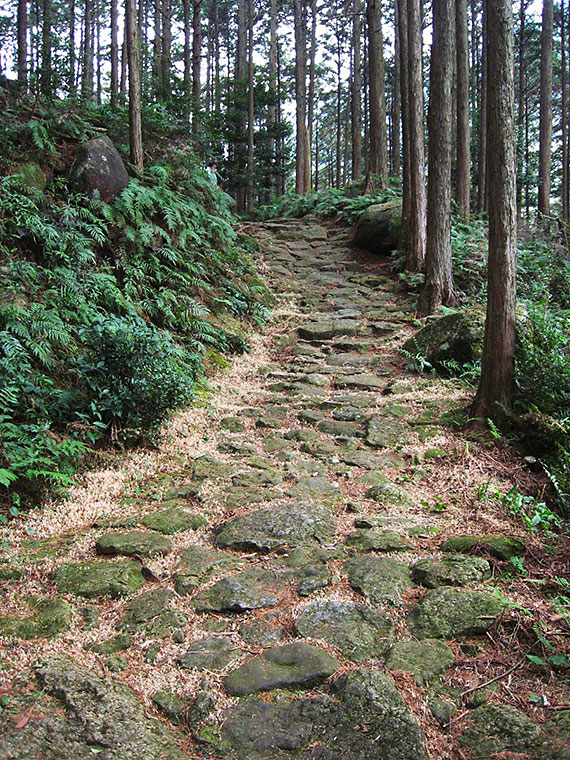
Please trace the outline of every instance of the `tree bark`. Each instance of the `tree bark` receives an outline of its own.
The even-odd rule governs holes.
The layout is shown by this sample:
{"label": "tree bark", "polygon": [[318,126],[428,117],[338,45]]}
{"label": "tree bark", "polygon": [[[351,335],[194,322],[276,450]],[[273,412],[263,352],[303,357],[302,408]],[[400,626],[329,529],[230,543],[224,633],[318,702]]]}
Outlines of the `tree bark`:
{"label": "tree bark", "polygon": [[70,4],[69,21],[69,35],[68,46],[69,68],[67,86],[68,96],[73,99],[76,95],[76,81],[75,77],[76,71],[75,31],[76,19],[76,4],[75,0],[71,0]]}
{"label": "tree bark", "polygon": [[362,34],[362,0],[354,0],[353,7],[352,47],[353,51],[353,76],[351,84],[351,121],[352,143],[352,179],[357,182],[362,176],[362,58],[361,50],[362,46],[361,38]]}
{"label": "tree bark", "polygon": [[52,62],[51,58],[52,14],[52,0],[43,0],[42,37],[42,61],[40,81],[41,94],[47,101],[51,101],[53,93],[52,90]]}
{"label": "tree bark", "polygon": [[236,202],[238,212],[244,212],[246,208],[246,164],[247,100],[247,0],[239,0],[237,9],[238,17],[238,27],[237,50],[235,74],[235,102],[238,115],[237,120],[237,131],[239,136],[234,147],[235,163],[235,178],[237,182]]}
{"label": "tree bark", "polygon": [[409,225],[411,205],[410,190],[410,145],[409,138],[408,67],[408,36],[407,13],[407,0],[397,0],[398,17],[400,65],[400,91],[402,138],[402,218],[399,247],[400,251],[408,251],[409,245]]}
{"label": "tree bark", "polygon": [[409,243],[406,269],[412,272],[418,272],[423,269],[425,257],[426,235],[425,151],[423,99],[422,42],[422,17],[420,0],[407,0],[408,16],[408,88],[410,171],[410,198]]}
{"label": "tree bark", "polygon": [[550,215],[551,165],[552,119],[553,55],[553,0],[543,0],[541,44],[540,109],[539,164],[538,197],[538,210],[541,215]]}
{"label": "tree bark", "polygon": [[392,87],[392,128],[390,169],[391,175],[397,178],[400,176],[401,164],[401,131],[400,127],[401,95],[400,34],[399,11],[399,5],[398,0],[396,0],[394,10],[395,15],[394,24],[394,63]]}
{"label": "tree bark", "polygon": [[524,148],[525,138],[525,98],[526,76],[525,49],[526,11],[526,0],[520,0],[519,7],[519,27],[518,50],[518,105],[517,128],[517,215],[520,220],[522,216],[523,189],[527,181],[526,177],[525,152]]}
{"label": "tree bark", "polygon": [[418,303],[418,313],[423,316],[433,313],[441,305],[452,306],[456,301],[453,282],[451,248],[451,175],[452,153],[452,91],[455,49],[454,0],[433,0],[433,18],[428,127],[429,142],[428,146],[429,164],[427,214],[426,275],[425,286]]}
{"label": "tree bark", "polygon": [[477,213],[481,213],[485,211],[487,207],[487,103],[488,72],[487,57],[487,45],[488,25],[486,7],[486,3],[483,3],[482,10],[482,23],[483,33],[481,59],[481,72],[480,95],[479,118],[479,138],[478,161]]}
{"label": "tree bark", "polygon": [[456,197],[459,213],[464,217],[470,217],[470,144],[469,121],[469,65],[467,0],[456,0],[456,29],[457,51],[457,152],[456,175]]}
{"label": "tree bark", "polygon": [[125,26],[127,45],[128,77],[129,81],[129,121],[130,155],[131,162],[139,171],[143,172],[144,164],[142,134],[141,103],[140,60],[140,49],[137,31],[135,0],[125,0]]}
{"label": "tree bark", "polygon": [[184,47],[183,54],[183,62],[184,66],[183,77],[183,83],[185,103],[185,112],[187,124],[189,124],[192,111],[192,48],[191,39],[192,35],[191,20],[191,0],[183,0]]}
{"label": "tree bark", "polygon": [[307,18],[305,0],[294,0],[294,19],[296,59],[295,64],[295,93],[297,114],[296,115],[296,191],[300,196],[307,193],[305,168],[307,157],[307,128],[306,124],[307,106],[307,95],[306,76],[307,72],[306,51],[306,26]]}
{"label": "tree bark", "polygon": [[192,46],[192,138],[196,150],[198,145],[200,130],[201,81],[201,45],[202,41],[201,24],[202,0],[193,0],[193,12],[192,25],[193,29]]}
{"label": "tree bark", "polygon": [[275,128],[277,120],[277,46],[278,42],[277,31],[277,0],[271,0],[270,13],[270,32],[269,65],[268,99],[267,120],[268,144],[271,168],[270,183],[270,195],[276,193],[276,177],[275,173],[276,165],[276,151]]}
{"label": "tree bark", "polygon": [[25,89],[27,89],[28,74],[27,69],[27,0],[18,0],[17,13],[17,65],[18,79]]}
{"label": "tree bark", "polygon": [[488,140],[489,158],[489,248],[487,313],[480,383],[473,406],[473,416],[491,420],[498,424],[503,423],[511,410],[514,391],[514,361],[516,330],[515,319],[516,297],[516,175],[514,105],[514,47],[511,3],[507,0],[488,0],[489,102]]}
{"label": "tree bark", "polygon": [[368,61],[369,73],[369,119],[370,123],[369,134],[369,173],[378,177],[381,188],[385,186],[388,172],[387,167],[386,110],[384,74],[383,42],[382,25],[382,12],[380,0],[367,0]]}
{"label": "tree bark", "polygon": [[318,19],[317,0],[311,0],[311,42],[309,68],[309,83],[307,113],[307,134],[305,160],[305,186],[308,193],[311,189],[312,185],[312,159],[314,116],[315,93],[316,83],[316,63],[317,41],[317,23]]}
{"label": "tree bark", "polygon": [[161,10],[162,22],[161,57],[160,82],[161,95],[164,100],[170,97],[171,91],[170,80],[171,82],[171,55],[172,33],[171,19],[172,11],[172,0],[162,0],[162,6]]}
{"label": "tree bark", "polygon": [[247,127],[248,141],[247,176],[247,209],[250,214],[253,210],[255,197],[254,188],[254,77],[254,7],[253,0],[248,0],[248,129]]}
{"label": "tree bark", "polygon": [[93,53],[92,28],[92,11],[91,0],[85,0],[84,13],[83,53],[83,59],[82,64],[83,68],[82,75],[81,98],[83,102],[90,100],[93,92]]}
{"label": "tree bark", "polygon": [[118,4],[117,0],[111,0],[111,66],[110,89],[110,96],[111,106],[117,106],[119,86],[119,60],[118,37]]}
{"label": "tree bark", "polygon": [[561,188],[562,204],[562,218],[565,222],[569,222],[569,174],[568,151],[568,126],[567,124],[568,114],[567,63],[566,34],[567,30],[565,1],[561,0],[561,105],[562,127],[562,184]]}

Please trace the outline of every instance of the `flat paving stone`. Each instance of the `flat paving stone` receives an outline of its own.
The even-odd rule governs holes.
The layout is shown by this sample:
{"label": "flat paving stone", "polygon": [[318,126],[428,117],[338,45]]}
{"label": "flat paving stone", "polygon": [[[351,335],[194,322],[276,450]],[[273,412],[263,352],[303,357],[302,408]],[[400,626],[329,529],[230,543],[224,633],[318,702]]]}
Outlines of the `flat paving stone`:
{"label": "flat paving stone", "polygon": [[404,591],[412,585],[408,566],[390,558],[373,555],[365,555],[356,557],[345,564],[344,568],[348,575],[348,579],[352,588],[362,593],[368,601],[379,604],[386,603],[396,604],[401,598]]}

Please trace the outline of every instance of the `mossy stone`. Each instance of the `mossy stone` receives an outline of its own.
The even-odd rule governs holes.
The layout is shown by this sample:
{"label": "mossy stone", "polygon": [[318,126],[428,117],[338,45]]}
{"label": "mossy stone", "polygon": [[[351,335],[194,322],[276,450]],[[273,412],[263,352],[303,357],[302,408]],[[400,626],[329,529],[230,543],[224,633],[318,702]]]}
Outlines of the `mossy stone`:
{"label": "mossy stone", "polygon": [[451,649],[442,641],[435,639],[425,639],[421,641],[401,641],[396,643],[386,656],[386,666],[392,670],[401,670],[412,673],[419,686],[423,685],[446,671],[454,662],[455,658]]}
{"label": "mossy stone", "polygon": [[193,642],[184,654],[179,657],[177,661],[181,667],[201,671],[221,672],[231,665],[235,664],[242,654],[242,651],[236,647],[234,643],[226,637],[217,637],[213,636],[202,639]]}
{"label": "mossy stone", "polygon": [[411,586],[411,582],[408,566],[390,558],[373,555],[365,555],[356,557],[346,563],[344,567],[348,574],[349,582],[352,588],[362,593],[366,599],[374,603],[395,603],[399,602],[405,590]]}
{"label": "mossy stone", "polygon": [[382,655],[391,645],[393,634],[393,621],[387,613],[362,605],[333,601],[320,601],[305,608],[296,621],[296,628],[302,637],[321,639],[340,648],[345,657],[355,661],[367,660]]}
{"label": "mossy stone", "polygon": [[366,440],[368,444],[380,449],[389,448],[398,448],[407,444],[410,442],[409,432],[407,426],[401,423],[391,419],[387,419],[381,415],[373,415],[368,422],[368,430]]}
{"label": "mossy stone", "polygon": [[351,548],[361,552],[393,552],[406,551],[414,548],[394,531],[373,528],[371,529],[359,529],[350,534],[347,538],[346,545]]}
{"label": "mossy stone", "polygon": [[70,627],[72,616],[72,607],[62,599],[57,598],[52,600],[45,600],[38,603],[31,617],[21,619],[13,617],[0,618],[0,635],[21,639],[52,638],[67,631]]}
{"label": "mossy stone", "polygon": [[494,595],[484,592],[459,589],[448,587],[441,587],[427,593],[425,597],[415,606],[410,615],[409,626],[411,633],[418,638],[444,638],[451,639],[459,636],[484,633],[491,628],[497,617],[505,608],[505,603]]}
{"label": "mossy stone", "polygon": [[193,514],[177,507],[171,507],[171,508],[151,513],[143,518],[141,522],[146,527],[150,529],[161,533],[170,535],[189,530],[196,530],[207,524],[206,518],[200,514]]}
{"label": "mossy stone", "polygon": [[382,483],[371,486],[366,492],[365,497],[383,505],[397,507],[403,509],[411,509],[414,505],[414,501],[408,492],[404,488],[393,483]]}
{"label": "mossy stone", "polygon": [[185,713],[189,705],[188,701],[181,698],[176,694],[167,690],[162,690],[153,694],[151,699],[154,705],[175,725],[181,725],[185,724]]}
{"label": "mossy stone", "polygon": [[457,536],[447,541],[440,547],[442,551],[456,553],[487,553],[500,560],[507,561],[514,557],[523,555],[526,551],[526,547],[523,541],[519,539],[498,534],[490,534],[492,535],[474,536]]}
{"label": "mossy stone", "polygon": [[131,647],[132,643],[132,637],[128,634],[124,633],[108,639],[102,642],[94,644],[89,646],[88,649],[99,654],[108,655],[123,651]]}
{"label": "mossy stone", "polygon": [[132,532],[130,533],[112,533],[101,536],[95,546],[97,554],[115,556],[119,555],[130,556],[137,555],[143,557],[151,557],[167,553],[171,550],[172,546],[171,542],[163,536],[155,533]]}
{"label": "mossy stone", "polygon": [[466,586],[479,583],[489,577],[491,571],[489,563],[481,558],[458,554],[446,556],[441,559],[427,558],[415,563],[411,568],[412,577],[418,583],[428,588],[436,588],[440,586]]}
{"label": "mossy stone", "polygon": [[142,624],[146,623],[167,610],[174,595],[172,591],[163,589],[153,589],[153,590],[145,592],[130,600],[125,606],[125,611],[121,621],[121,627],[135,630]]}
{"label": "mossy stone", "polygon": [[248,568],[233,575],[221,579],[211,587],[202,591],[193,598],[192,605],[196,612],[242,612],[275,606],[278,600],[273,589],[276,578],[272,573],[256,568]]}
{"label": "mossy stone", "polygon": [[94,598],[100,596],[109,596],[113,598],[132,594],[144,585],[145,581],[142,575],[140,563],[132,561],[123,561],[119,562],[77,563],[64,565],[57,569],[54,575],[54,581],[59,590],[64,593],[68,593],[87,598]]}
{"label": "mossy stone", "polygon": [[469,714],[468,721],[468,726],[459,738],[460,744],[470,749],[475,758],[486,758],[504,752],[529,754],[534,755],[540,744],[540,725],[519,710],[511,706],[493,704],[489,703],[478,707]]}
{"label": "mossy stone", "polygon": [[301,642],[295,642],[281,646],[271,648],[247,662],[224,679],[224,685],[231,696],[240,696],[262,691],[269,691],[280,688],[309,688],[323,682],[332,675],[341,664],[320,648]]}
{"label": "mossy stone", "polygon": [[18,167],[16,174],[23,185],[30,188],[34,188],[40,191],[44,192],[47,182],[46,175],[38,163],[32,161],[24,164]]}
{"label": "mossy stone", "polygon": [[234,556],[223,551],[200,545],[192,545],[182,551],[178,570],[174,575],[174,582],[177,593],[184,595],[192,594],[201,583],[205,583],[214,576],[234,569],[240,564],[239,560]]}

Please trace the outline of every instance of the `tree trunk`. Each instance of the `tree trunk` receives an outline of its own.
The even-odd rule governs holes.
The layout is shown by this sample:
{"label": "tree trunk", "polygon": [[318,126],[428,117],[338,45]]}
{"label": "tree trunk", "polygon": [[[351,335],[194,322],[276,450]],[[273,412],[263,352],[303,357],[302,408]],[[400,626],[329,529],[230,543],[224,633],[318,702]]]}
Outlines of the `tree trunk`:
{"label": "tree trunk", "polygon": [[412,272],[418,272],[423,269],[425,257],[426,235],[425,153],[424,135],[423,88],[422,55],[422,17],[420,0],[407,0],[408,14],[408,102],[410,166],[410,203],[409,244],[406,269]]}
{"label": "tree trunk", "polygon": [[92,32],[92,12],[91,0],[85,0],[84,13],[84,18],[83,49],[81,98],[83,102],[90,100],[93,92],[93,55]]}
{"label": "tree trunk", "polygon": [[400,90],[402,137],[402,218],[399,247],[400,251],[408,251],[409,245],[410,195],[410,147],[409,138],[408,67],[408,45],[407,0],[397,0],[398,35],[400,58]]}
{"label": "tree trunk", "polygon": [[193,17],[192,22],[193,30],[192,53],[192,138],[196,150],[198,147],[200,128],[201,83],[201,45],[202,41],[201,24],[202,0],[193,0]]}
{"label": "tree trunk", "polygon": [[75,0],[71,0],[70,4],[69,23],[68,58],[69,56],[69,68],[67,86],[68,96],[73,99],[76,95],[76,81],[75,77],[76,71],[75,31],[76,17],[76,4]]}
{"label": "tree trunk", "polygon": [[306,26],[307,18],[305,0],[294,0],[295,49],[296,53],[295,68],[295,93],[297,114],[296,115],[296,191],[300,196],[307,193],[305,168],[307,157],[307,129],[306,124],[307,102],[307,95],[306,76],[307,72],[306,51]]}
{"label": "tree trunk", "polygon": [[564,0],[560,1],[560,40],[561,54],[560,58],[561,72],[561,80],[562,101],[561,105],[562,115],[562,186],[561,190],[562,198],[562,219],[567,223],[569,218],[568,175],[568,92],[567,67],[566,34],[566,11]]}
{"label": "tree trunk", "polygon": [[456,197],[459,213],[464,217],[470,217],[470,144],[469,121],[469,65],[467,0],[456,0],[457,81],[457,152],[456,175]]}
{"label": "tree trunk", "polygon": [[489,245],[487,313],[480,382],[473,408],[473,415],[500,424],[505,421],[512,407],[514,389],[515,319],[516,297],[516,183],[514,101],[514,54],[512,7],[508,0],[488,0],[488,42],[489,64],[488,92],[489,102],[488,142],[489,158]]}
{"label": "tree trunk", "polygon": [[118,4],[117,0],[111,0],[111,66],[110,89],[110,94],[111,106],[115,107],[117,105],[119,86],[119,62],[118,39]]}
{"label": "tree trunk", "polygon": [[27,69],[27,0],[18,0],[17,13],[17,62],[18,80],[23,86],[24,90],[27,89],[28,74]]}
{"label": "tree trunk", "polygon": [[271,167],[270,182],[270,195],[276,193],[276,177],[275,173],[276,165],[276,151],[275,128],[277,117],[277,46],[278,42],[277,33],[277,0],[271,0],[270,13],[270,37],[269,60],[268,104],[267,115],[267,123],[269,158]]}
{"label": "tree trunk", "polygon": [[429,142],[428,146],[429,164],[427,211],[426,274],[425,287],[418,302],[418,313],[423,316],[433,313],[441,305],[452,306],[456,301],[453,282],[451,248],[451,175],[452,153],[452,92],[455,50],[455,27],[454,23],[455,9],[453,0],[433,0],[433,19],[428,126]]}
{"label": "tree trunk", "polygon": [[486,8],[486,4],[483,2],[482,11],[482,25],[483,33],[482,48],[479,119],[479,139],[478,162],[478,179],[477,212],[481,213],[485,211],[487,207],[487,114],[488,111],[487,104],[488,71],[487,56],[487,47],[488,25]]}
{"label": "tree trunk", "polygon": [[183,82],[185,105],[185,112],[187,124],[189,124],[192,111],[192,53],[191,38],[192,34],[191,25],[191,0],[183,0],[184,47],[183,54],[183,63],[184,67],[183,74]]}
{"label": "tree trunk", "polygon": [[162,0],[154,0],[153,7],[154,14],[153,47],[152,72],[151,76],[152,84],[152,89],[158,99],[160,99],[161,93],[162,52],[162,21],[161,4]]}
{"label": "tree trunk", "polygon": [[336,111],[336,151],[335,174],[335,186],[338,190],[341,186],[341,149],[342,127],[342,65],[341,30],[337,27],[336,35],[337,49],[337,64]]}
{"label": "tree trunk", "polygon": [[550,216],[551,162],[552,122],[553,115],[552,104],[553,70],[553,0],[543,0],[541,44],[540,93],[540,121],[538,199],[538,210],[540,214]]}
{"label": "tree trunk", "polygon": [[382,20],[381,0],[367,0],[368,61],[369,73],[369,115],[370,125],[369,138],[370,142],[369,149],[370,155],[369,172],[379,178],[381,188],[385,186],[387,175],[386,105],[385,97]]}
{"label": "tree trunk", "polygon": [[390,172],[392,176],[397,178],[400,176],[401,164],[401,134],[400,125],[401,95],[400,34],[399,11],[399,5],[398,0],[396,0],[394,12],[395,13],[394,28],[394,65],[392,87],[392,126]]}
{"label": "tree trunk", "polygon": [[52,62],[51,58],[52,14],[52,0],[43,0],[42,38],[42,61],[40,82],[41,94],[47,101],[51,101],[52,97]]}
{"label": "tree trunk", "polygon": [[246,208],[246,181],[245,177],[247,114],[247,0],[239,0],[237,9],[238,17],[238,29],[236,67],[235,72],[235,106],[238,113],[237,122],[237,131],[239,136],[234,147],[235,163],[235,178],[237,182],[237,188],[236,199],[238,212],[244,212]]}
{"label": "tree trunk", "polygon": [[172,32],[171,22],[172,8],[172,0],[162,0],[162,10],[161,8],[162,24],[161,55],[160,84],[162,100],[169,99],[171,92],[170,82],[171,76],[171,54]]}
{"label": "tree trunk", "polygon": [[517,129],[517,216],[520,220],[522,213],[523,189],[527,181],[526,176],[525,153],[524,148],[525,98],[526,76],[525,47],[526,12],[526,0],[520,0],[519,7],[519,28],[518,51],[518,106]]}
{"label": "tree trunk", "polygon": [[307,146],[305,158],[305,188],[310,191],[312,184],[312,157],[315,95],[316,81],[316,63],[317,41],[317,4],[316,0],[311,0],[311,16],[312,20],[311,33],[311,43],[309,69],[309,85],[308,102],[307,125]]}
{"label": "tree trunk", "polygon": [[125,0],[125,27],[127,43],[128,76],[129,82],[129,121],[130,155],[131,163],[142,173],[144,166],[142,135],[141,104],[140,63],[140,50],[137,29],[135,0]]}
{"label": "tree trunk", "polygon": [[362,175],[362,73],[361,39],[362,33],[362,0],[353,0],[353,20],[352,37],[353,59],[353,76],[351,84],[351,120],[352,142],[352,179],[356,181],[360,179]]}
{"label": "tree trunk", "polygon": [[247,130],[248,142],[247,175],[247,209],[249,213],[253,212],[255,195],[254,190],[254,80],[254,9],[253,0],[248,0],[248,126]]}

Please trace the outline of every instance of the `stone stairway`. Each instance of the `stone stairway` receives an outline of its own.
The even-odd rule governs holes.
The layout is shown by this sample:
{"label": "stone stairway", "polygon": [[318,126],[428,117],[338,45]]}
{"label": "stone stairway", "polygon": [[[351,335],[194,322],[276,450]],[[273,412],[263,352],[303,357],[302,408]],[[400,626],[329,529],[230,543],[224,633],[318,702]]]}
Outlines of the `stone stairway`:
{"label": "stone stairway", "polygon": [[[446,428],[450,410],[460,402],[458,390],[404,373],[398,348],[412,332],[413,314],[380,265],[362,260],[348,248],[346,232],[311,218],[256,227],[264,267],[278,302],[272,322],[248,371],[227,377],[220,401],[214,403],[197,434],[209,448],[193,452],[178,438],[179,453],[139,479],[139,484],[81,530],[18,543],[20,565],[13,558],[2,574],[9,599],[0,629],[8,648],[19,642],[27,652],[13,659],[20,670],[0,719],[1,758],[141,758],[224,757],[246,760],[295,757],[304,760],[413,760],[491,756],[503,752],[545,760],[569,757],[562,719],[543,725],[503,701],[480,699],[465,718],[461,694],[474,684],[461,681],[461,664],[483,652],[498,624],[509,624],[508,600],[487,586],[496,564],[526,551],[520,537],[505,535],[497,516],[451,515],[444,502],[453,495],[436,490],[438,468],[458,472],[461,466],[458,437]],[[15,584],[37,600],[25,621],[16,612]],[[140,701],[170,721],[178,730],[143,711]],[[40,696],[30,694],[31,677],[40,685]],[[10,656],[4,658],[6,674],[13,677]]]}

